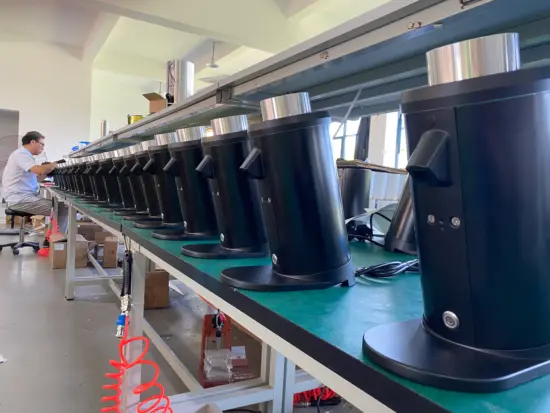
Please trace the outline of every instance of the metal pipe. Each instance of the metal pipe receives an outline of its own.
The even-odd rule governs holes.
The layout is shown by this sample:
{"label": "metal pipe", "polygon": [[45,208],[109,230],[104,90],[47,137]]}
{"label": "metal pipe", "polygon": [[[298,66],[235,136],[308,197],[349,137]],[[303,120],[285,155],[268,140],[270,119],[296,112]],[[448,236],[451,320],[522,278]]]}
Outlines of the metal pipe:
{"label": "metal pipe", "polygon": [[109,133],[110,128],[109,127],[109,121],[107,120],[101,120],[101,126],[100,137],[104,137],[108,135]]}
{"label": "metal pipe", "polygon": [[284,95],[266,99],[260,102],[262,117],[263,121],[272,120],[311,112],[311,106],[309,96],[307,92],[302,92],[298,93]]}
{"label": "metal pipe", "polygon": [[214,136],[248,130],[248,121],[246,115],[238,115],[222,118],[214,119],[211,121],[211,125],[213,132]]}
{"label": "metal pipe", "polygon": [[443,46],[427,52],[428,80],[430,86],[512,71],[520,69],[519,35],[515,33],[503,33],[472,39]]}
{"label": "metal pipe", "polygon": [[195,126],[197,127],[192,127],[180,129],[176,130],[178,142],[185,142],[202,139],[206,136],[206,127],[202,126]]}

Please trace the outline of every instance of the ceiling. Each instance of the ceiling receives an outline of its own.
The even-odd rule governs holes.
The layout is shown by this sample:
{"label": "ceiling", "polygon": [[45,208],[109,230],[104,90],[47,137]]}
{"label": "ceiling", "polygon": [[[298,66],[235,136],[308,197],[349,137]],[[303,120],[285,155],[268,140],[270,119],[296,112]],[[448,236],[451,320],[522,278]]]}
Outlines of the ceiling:
{"label": "ceiling", "polygon": [[[196,90],[229,75],[233,74],[288,48],[335,27],[360,18],[382,4],[392,2],[404,6],[416,0],[164,0],[0,0],[0,41],[28,41],[48,43],[61,48],[83,60],[88,60],[95,68],[120,74],[161,81],[165,79],[166,60],[184,58],[195,62]],[[220,67],[211,70],[205,66],[211,59],[213,41],[215,45],[214,59]]]}

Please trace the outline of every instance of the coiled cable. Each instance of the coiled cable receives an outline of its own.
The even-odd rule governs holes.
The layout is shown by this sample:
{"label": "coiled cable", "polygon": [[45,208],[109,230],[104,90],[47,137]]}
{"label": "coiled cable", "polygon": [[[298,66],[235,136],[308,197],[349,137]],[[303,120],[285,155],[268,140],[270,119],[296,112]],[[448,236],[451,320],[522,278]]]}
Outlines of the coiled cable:
{"label": "coiled cable", "polygon": [[[105,374],[106,378],[116,381],[112,384],[102,386],[103,390],[113,391],[114,395],[102,397],[101,401],[107,403],[112,403],[112,405],[101,409],[101,413],[121,413],[121,405],[122,387],[125,373],[128,370],[139,365],[146,365],[151,366],[154,370],[154,374],[152,380],[144,384],[137,386],[133,391],[134,394],[139,395],[149,390],[154,388],[158,389],[158,393],[140,402],[137,407],[137,413],[173,413],[170,400],[166,395],[164,388],[158,381],[160,370],[157,364],[150,360],[146,360],[145,357],[148,352],[150,344],[149,340],[145,337],[139,336],[128,338],[129,317],[126,316],[124,337],[120,340],[118,347],[120,360],[111,360],[109,364],[116,369],[116,373],[109,373]],[[137,341],[143,342],[143,352],[132,362],[128,361],[124,355],[126,346]]]}

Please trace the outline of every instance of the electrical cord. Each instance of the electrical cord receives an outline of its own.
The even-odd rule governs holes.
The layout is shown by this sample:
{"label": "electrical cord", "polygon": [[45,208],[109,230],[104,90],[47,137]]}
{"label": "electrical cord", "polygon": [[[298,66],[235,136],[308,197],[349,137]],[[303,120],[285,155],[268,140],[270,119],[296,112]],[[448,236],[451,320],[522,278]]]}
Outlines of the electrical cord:
{"label": "electrical cord", "polygon": [[402,262],[397,261],[389,262],[367,267],[360,267],[356,269],[355,274],[357,276],[369,277],[376,278],[388,278],[402,273],[411,272],[417,273],[420,271],[418,258],[413,260]]}

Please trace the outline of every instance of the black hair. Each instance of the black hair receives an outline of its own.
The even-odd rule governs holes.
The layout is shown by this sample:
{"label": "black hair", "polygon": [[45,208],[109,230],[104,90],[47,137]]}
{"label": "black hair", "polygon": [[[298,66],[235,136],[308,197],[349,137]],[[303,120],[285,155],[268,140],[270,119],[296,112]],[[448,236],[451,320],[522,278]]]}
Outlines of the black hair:
{"label": "black hair", "polygon": [[36,131],[32,131],[25,134],[22,138],[22,145],[26,145],[31,143],[33,141],[39,142],[41,138],[42,139],[46,138],[40,133]]}

